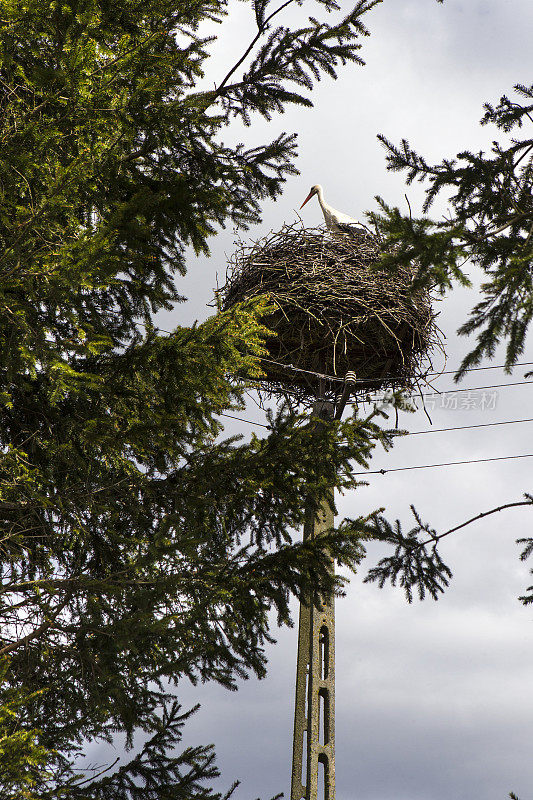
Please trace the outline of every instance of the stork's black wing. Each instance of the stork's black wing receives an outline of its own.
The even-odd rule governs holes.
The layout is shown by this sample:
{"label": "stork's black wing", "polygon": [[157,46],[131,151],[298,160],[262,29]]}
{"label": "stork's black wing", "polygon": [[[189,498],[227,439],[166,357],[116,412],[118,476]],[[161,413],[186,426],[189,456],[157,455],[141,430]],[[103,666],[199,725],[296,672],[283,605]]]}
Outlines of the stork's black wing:
{"label": "stork's black wing", "polygon": [[355,237],[365,231],[366,229],[364,225],[356,223],[337,223],[336,227],[339,232]]}

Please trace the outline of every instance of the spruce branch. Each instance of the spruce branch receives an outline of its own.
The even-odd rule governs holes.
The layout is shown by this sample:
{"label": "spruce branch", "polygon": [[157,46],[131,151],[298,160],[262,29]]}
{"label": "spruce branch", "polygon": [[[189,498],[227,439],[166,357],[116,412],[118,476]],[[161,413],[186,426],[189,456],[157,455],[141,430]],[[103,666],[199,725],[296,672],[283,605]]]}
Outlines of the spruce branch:
{"label": "spruce branch", "polygon": [[[468,368],[476,365],[485,357],[491,357],[500,343],[506,344],[506,368],[510,370],[524,349],[526,336],[533,316],[531,299],[533,251],[531,245],[533,234],[533,141],[531,135],[512,140],[506,147],[494,140],[490,153],[463,150],[454,158],[445,158],[438,164],[430,164],[403,138],[398,147],[381,134],[378,138],[386,149],[388,169],[395,171],[405,171],[407,184],[416,179],[427,184],[423,211],[426,215],[438,195],[443,191],[449,194],[450,211],[442,222],[423,217],[415,230],[410,218],[382,204],[382,213],[370,215],[387,242],[402,242],[397,259],[407,252],[421,264],[418,279],[443,291],[452,287],[454,281],[463,279],[458,259],[469,259],[485,273],[481,301],[475,305],[468,320],[458,329],[461,335],[476,335],[478,341],[462,362],[455,379],[459,380]],[[517,84],[514,89],[526,102],[513,102],[504,94],[496,106],[487,103],[481,124],[492,124],[507,134],[513,127],[521,128],[533,122],[533,88]],[[394,268],[394,257],[388,256],[388,263]]]}
{"label": "spruce branch", "polygon": [[395,545],[394,554],[381,559],[376,566],[370,569],[364,580],[365,583],[376,582],[381,589],[388,580],[394,587],[398,581],[409,603],[413,601],[413,588],[417,587],[419,599],[423,601],[427,592],[435,601],[449,584],[452,573],[448,566],[442,561],[434,543],[430,552],[426,552],[426,545],[419,542],[418,537],[421,531],[429,533],[434,537],[435,532],[430,529],[428,525],[422,522],[413,506],[410,507],[418,525],[404,535],[400,521],[396,520],[394,527],[380,514],[374,516],[373,520],[375,540]]}
{"label": "spruce branch", "polygon": [[528,494],[525,494],[525,500],[504,504],[487,511],[482,512],[462,523],[448,530],[441,534],[435,535],[425,541],[420,543],[420,546],[437,542],[441,539],[483,518],[510,508],[531,505],[533,504],[533,497]]}
{"label": "spruce branch", "polygon": [[50,629],[56,625],[56,621],[69,602],[71,598],[68,594],[63,601],[51,612],[45,612],[45,620],[42,624],[35,628],[23,637],[7,644],[0,648],[0,658],[5,656],[37,639]]}
{"label": "spruce branch", "polygon": [[269,25],[273,18],[294,2],[297,0],[287,0],[283,3],[264,20],[264,15],[268,2],[262,2],[255,2],[254,7],[258,28],[258,32],[253,39],[237,62],[233,65],[217,87],[211,100],[212,103],[219,97],[226,86],[231,77],[244,62],[259,40],[268,29]]}
{"label": "spruce branch", "polygon": [[[354,8],[338,24],[330,25],[309,16],[308,25],[299,29],[292,30],[282,26],[272,27],[269,21],[290,3],[285,3],[267,17],[243,55],[230,70],[216,89],[203,95],[208,106],[220,98],[225,116],[232,115],[241,117],[247,125],[250,121],[250,113],[255,111],[268,118],[273,111],[280,112],[288,102],[310,107],[312,101],[300,93],[285,89],[286,84],[293,83],[308,90],[313,86],[313,80],[319,80],[323,72],[335,79],[337,63],[344,64],[348,62],[363,63],[356,51],[361,47],[356,41],[357,37],[369,35],[360,18],[383,0],[359,0]],[[230,79],[267,32],[267,38],[258,49],[248,69],[239,82],[229,83]],[[329,1],[325,4],[329,10],[336,8],[336,4]]]}
{"label": "spruce branch", "polygon": [[[426,590],[435,601],[449,584],[452,573],[448,566],[443,562],[437,550],[437,545],[441,539],[456,532],[481,519],[509,508],[533,505],[533,496],[525,493],[525,500],[502,505],[481,513],[450,529],[441,534],[422,521],[413,505],[411,509],[417,525],[406,534],[403,533],[400,521],[396,520],[394,527],[380,514],[375,515],[372,520],[374,528],[372,536],[375,540],[396,545],[393,555],[381,559],[376,566],[370,569],[364,582],[377,582],[381,589],[388,580],[394,586],[398,582],[405,592],[408,603],[412,602],[412,588],[417,586],[419,598],[424,599]],[[517,542],[526,545],[520,557],[523,561],[533,553],[533,539],[518,539]],[[533,602],[533,595],[518,598],[526,604]],[[428,533],[428,538],[420,540],[421,533]],[[528,587],[528,591],[533,591],[533,587]],[[431,545],[431,551],[426,549]]]}

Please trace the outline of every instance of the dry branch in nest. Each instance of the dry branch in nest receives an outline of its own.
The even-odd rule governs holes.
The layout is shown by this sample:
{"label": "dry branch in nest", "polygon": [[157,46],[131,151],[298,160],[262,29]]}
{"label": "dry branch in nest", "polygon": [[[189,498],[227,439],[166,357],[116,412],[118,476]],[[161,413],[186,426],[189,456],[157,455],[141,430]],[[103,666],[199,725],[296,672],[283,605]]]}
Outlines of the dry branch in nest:
{"label": "dry branch in nest", "polygon": [[347,234],[334,235],[321,229],[307,229],[293,225],[250,245],[241,244],[230,260],[226,282],[220,292],[224,309],[250,298],[266,294],[276,309],[262,321],[276,334],[267,340],[268,353],[261,362],[265,377],[262,389],[272,393],[289,394],[304,402],[314,398],[318,392],[333,399],[342,391],[342,382],[347,371],[355,371],[357,378],[357,392],[387,388],[411,388],[430,368],[429,355],[438,339],[429,293],[425,290],[413,293],[410,289],[415,268],[400,266],[394,274],[378,267],[381,249],[379,240],[363,227]]}

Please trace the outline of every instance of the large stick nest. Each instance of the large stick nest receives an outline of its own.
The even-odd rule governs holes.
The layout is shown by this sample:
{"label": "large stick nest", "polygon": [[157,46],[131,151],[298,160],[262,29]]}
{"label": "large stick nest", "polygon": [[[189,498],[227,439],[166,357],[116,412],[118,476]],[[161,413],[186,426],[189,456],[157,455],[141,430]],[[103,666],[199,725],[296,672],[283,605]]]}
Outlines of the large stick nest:
{"label": "large stick nest", "polygon": [[241,244],[230,260],[225,287],[220,290],[223,309],[259,295],[268,295],[275,310],[262,321],[276,334],[267,340],[268,355],[261,361],[265,376],[262,388],[271,393],[290,394],[305,403],[320,393],[334,399],[341,391],[345,373],[350,369],[357,374],[357,391],[384,389],[412,388],[430,367],[429,356],[438,339],[429,293],[410,290],[415,267],[399,266],[394,274],[378,266],[381,250],[380,241],[363,227],[347,234],[334,235],[321,229],[307,229],[297,226],[285,226],[282,230],[250,245]]}

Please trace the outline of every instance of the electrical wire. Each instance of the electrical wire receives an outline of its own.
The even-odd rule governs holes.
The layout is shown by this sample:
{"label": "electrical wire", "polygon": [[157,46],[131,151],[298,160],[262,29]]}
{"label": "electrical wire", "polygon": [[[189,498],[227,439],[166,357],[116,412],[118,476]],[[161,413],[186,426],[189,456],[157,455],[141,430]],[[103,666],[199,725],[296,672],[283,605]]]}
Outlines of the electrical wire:
{"label": "electrical wire", "polygon": [[459,388],[455,388],[444,390],[414,394],[410,395],[410,397],[436,397],[440,395],[451,394],[462,392],[486,390],[487,389],[503,388],[521,385],[533,384],[533,380],[529,380],[527,381],[522,381],[482,386]]}
{"label": "electrical wire", "polygon": [[[466,368],[465,372],[498,369],[506,369],[505,363],[500,365],[482,366]],[[458,370],[448,370],[440,372],[431,372],[427,374],[437,376],[451,374],[456,374]],[[516,362],[512,367],[525,366],[533,366],[533,362]]]}
{"label": "electrical wire", "polygon": [[262,356],[261,360],[281,367],[294,372],[303,373],[327,380],[331,382],[344,383],[344,377],[333,376],[298,367],[294,365],[280,362]]}
{"label": "electrical wire", "polygon": [[[277,365],[290,371],[308,374],[332,382],[343,383],[345,378],[322,373],[306,369],[289,364],[264,357],[260,360]],[[465,372],[494,369],[503,369],[507,366],[503,364],[501,365],[496,365],[466,368]],[[440,377],[442,375],[455,374],[458,370],[448,370],[441,372],[429,372],[428,376]],[[384,378],[365,378],[363,383],[381,382]],[[533,366],[533,362],[518,362],[512,366]],[[450,390],[451,391],[463,391],[458,389]]]}
{"label": "electrical wire", "polygon": [[229,414],[220,411],[220,416],[226,417],[253,425],[259,426],[265,428],[269,430],[271,429],[269,425],[265,425],[265,424],[239,417]]}
{"label": "electrical wire", "polygon": [[355,476],[360,476],[372,474],[384,474],[391,472],[414,470],[469,464],[483,463],[507,460],[519,459],[533,457],[533,454],[521,454],[502,457],[496,457],[481,459],[447,462],[432,464],[409,466],[385,469],[373,470],[351,473]]}
{"label": "electrical wire", "polygon": [[521,419],[478,424],[462,426],[451,427],[440,429],[430,429],[419,431],[410,431],[404,434],[408,436],[413,435],[420,435],[432,433],[474,429],[512,424],[533,422],[533,418],[529,418],[525,419]]}
{"label": "electrical wire", "polygon": [[[413,393],[407,396],[411,398],[422,397],[432,397],[440,395],[471,391],[477,391],[487,389],[502,388],[510,386],[522,385],[530,383],[533,383],[533,380],[529,381],[521,381],[502,384],[474,387],[458,388],[454,387],[449,389],[437,390],[430,392]],[[264,358],[261,360],[281,366],[296,372],[308,374],[331,382],[344,383],[344,378],[339,377],[300,368],[290,364],[286,364],[270,359]],[[365,383],[373,379],[364,379]],[[527,365],[531,362],[524,362],[523,365]],[[450,373],[440,373],[444,375]],[[383,379],[374,379],[378,381]]]}
{"label": "electrical wire", "polygon": [[[469,464],[486,463],[507,460],[512,460],[533,457],[533,454],[521,454],[501,457],[494,457],[470,460],[463,460],[451,462],[443,462],[434,464],[418,465],[400,467],[351,473],[355,476],[361,476],[375,474],[379,474],[384,475],[390,472],[406,471],[444,467]],[[429,433],[434,433],[477,428],[520,423],[533,422],[533,419],[514,420],[468,426],[460,426],[448,428],[413,432],[409,432],[405,435],[419,435]],[[270,429],[271,426],[222,413],[221,416],[226,416],[246,423]]]}
{"label": "electrical wire", "polygon": [[[524,419],[516,419],[512,420],[461,426],[448,427],[440,429],[432,428],[420,431],[408,431],[404,433],[398,433],[397,435],[402,437],[416,435],[422,435],[443,432],[450,432],[462,430],[466,430],[514,424],[529,423],[533,422],[533,418],[526,418]],[[271,431],[271,426],[255,421],[221,412],[219,416],[224,416],[244,423],[261,427]]]}

